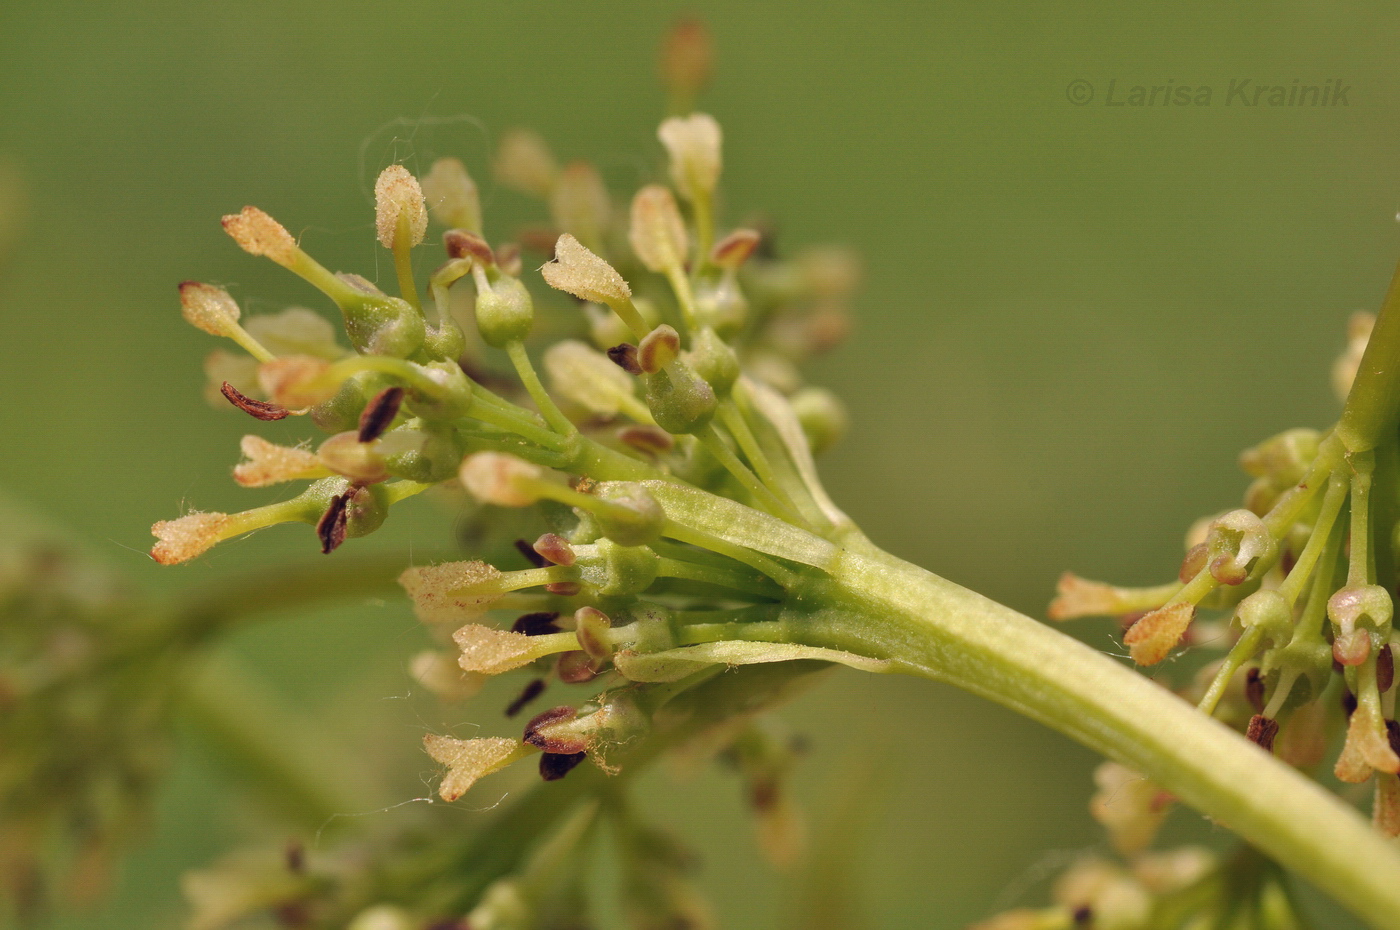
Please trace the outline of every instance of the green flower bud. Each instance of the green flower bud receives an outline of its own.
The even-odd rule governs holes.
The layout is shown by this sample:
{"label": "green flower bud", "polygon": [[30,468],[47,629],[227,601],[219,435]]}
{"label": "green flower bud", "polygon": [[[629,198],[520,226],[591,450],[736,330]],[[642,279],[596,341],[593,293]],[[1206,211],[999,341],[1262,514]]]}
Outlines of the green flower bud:
{"label": "green flower bud", "polygon": [[701,281],[696,287],[695,298],[697,320],[701,325],[711,327],[728,337],[741,331],[749,315],[749,303],[732,272],[726,272],[719,277]]}
{"label": "green flower bud", "polygon": [[425,339],[425,324],[422,315],[405,300],[366,289],[366,282],[353,276],[340,275],[341,280],[351,285],[357,293],[343,296],[336,301],[344,316],[346,332],[354,348],[361,353],[406,358],[419,351]]}
{"label": "green flower bud", "polygon": [[607,596],[619,596],[639,594],[646,590],[656,580],[659,569],[659,558],[654,551],[645,546],[625,546],[606,538],[598,541],[596,558],[592,560],[579,559],[578,563],[584,571],[584,578],[596,586],[600,594]]}
{"label": "green flower bud", "polygon": [[1246,629],[1260,628],[1264,636],[1273,643],[1280,644],[1287,642],[1292,632],[1293,611],[1287,599],[1276,590],[1260,590],[1246,597],[1237,608],[1236,613],[1242,626]]}
{"label": "green flower bud", "polygon": [[821,453],[838,442],[846,432],[849,422],[845,407],[835,395],[825,389],[812,387],[801,390],[789,398],[813,453]]}
{"label": "green flower bud", "polygon": [[705,380],[686,362],[678,360],[663,370],[642,376],[648,406],[657,424],[669,432],[675,434],[694,433],[709,424],[717,405],[716,395],[710,384]]}
{"label": "green flower bud", "polygon": [[476,300],[476,318],[479,331],[484,341],[494,347],[500,348],[511,342],[523,340],[529,334],[533,324],[534,312],[533,303],[528,291],[519,279],[502,275],[490,284],[489,288],[479,288]]}
{"label": "green flower bud", "polygon": [[386,469],[391,475],[425,484],[433,484],[449,480],[455,475],[465,451],[452,430],[433,426],[415,420],[413,425],[391,431],[385,435],[381,443]]}
{"label": "green flower bud", "polygon": [[694,336],[691,349],[686,355],[686,359],[700,377],[709,383],[717,397],[724,397],[729,394],[741,373],[739,362],[736,354],[714,329],[704,325]]}
{"label": "green flower bud", "polygon": [[649,544],[659,538],[666,521],[665,513],[653,495],[642,485],[632,482],[606,482],[597,486],[595,496],[611,505],[597,510],[593,515],[603,535],[622,546],[637,546]]}
{"label": "green flower bud", "polygon": [[360,372],[344,381],[335,395],[330,399],[311,408],[311,416],[314,423],[322,430],[332,433],[343,432],[358,428],[359,419],[366,405],[383,390],[393,384],[392,378],[380,372]]}

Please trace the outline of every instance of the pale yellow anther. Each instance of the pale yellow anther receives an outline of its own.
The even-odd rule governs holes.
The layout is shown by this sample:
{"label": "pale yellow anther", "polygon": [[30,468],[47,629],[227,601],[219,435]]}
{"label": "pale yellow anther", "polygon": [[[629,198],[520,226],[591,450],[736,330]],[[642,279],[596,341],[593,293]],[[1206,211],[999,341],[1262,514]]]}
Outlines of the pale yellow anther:
{"label": "pale yellow anther", "polygon": [[503,595],[493,584],[502,576],[496,568],[482,561],[458,561],[431,566],[413,567],[403,572],[398,580],[413,602],[416,615],[425,623],[458,623],[478,617]]}
{"label": "pale yellow anther", "polygon": [[216,512],[196,512],[174,520],[158,522],[152,526],[152,532],[158,540],[151,550],[151,556],[159,563],[168,565],[183,562],[196,557],[211,548],[221,540],[232,519],[228,514]]}
{"label": "pale yellow anther", "polygon": [[197,328],[216,336],[228,337],[236,331],[241,314],[238,304],[226,290],[212,285],[195,282],[184,282],[179,287],[182,313],[186,321]]}
{"label": "pale yellow anther", "polygon": [[441,158],[436,160],[422,180],[422,189],[432,216],[445,226],[480,234],[482,228],[481,209],[478,188],[462,162],[455,158]]}
{"label": "pale yellow anther", "polygon": [[593,166],[584,162],[576,162],[567,166],[558,178],[550,196],[551,217],[559,230],[597,244],[611,219],[612,207],[611,199],[601,177]]}
{"label": "pale yellow anther", "polygon": [[461,740],[429,733],[424,738],[425,749],[432,758],[449,769],[439,787],[439,796],[446,802],[456,801],[479,779],[508,765],[521,754],[521,744],[516,740],[496,737]]}
{"label": "pale yellow anther", "polygon": [[543,364],[553,392],[598,416],[610,418],[617,415],[623,406],[635,406],[635,380],[604,355],[581,342],[573,340],[564,340],[553,345],[544,353]]}
{"label": "pale yellow anther", "polygon": [[1194,615],[1193,604],[1183,602],[1154,610],[1144,615],[1124,634],[1123,643],[1129,646],[1132,658],[1138,665],[1147,666],[1154,665],[1164,660],[1176,646],[1189,627]]}
{"label": "pale yellow anther", "polygon": [[549,285],[587,301],[614,306],[630,302],[631,290],[627,283],[611,265],[581,244],[575,237],[566,233],[559,238],[555,247],[555,260],[541,267],[541,273]]}
{"label": "pale yellow anther", "polygon": [[487,451],[473,454],[464,459],[459,469],[459,477],[464,487],[481,502],[504,507],[522,507],[531,505],[540,498],[529,485],[543,476],[543,468],[511,455]]}
{"label": "pale yellow anther", "polygon": [[226,215],[221,219],[223,227],[239,246],[251,254],[267,257],[280,264],[289,265],[295,263],[301,252],[295,240],[285,228],[268,214],[256,207],[246,206],[238,214]]}
{"label": "pale yellow anther", "polygon": [[415,245],[421,243],[426,233],[428,218],[423,191],[416,178],[402,165],[391,165],[380,172],[375,185],[376,227],[379,242],[386,248],[393,248],[401,218],[406,217],[410,240],[408,244]]}
{"label": "pale yellow anther", "polygon": [[722,134],[720,126],[714,118],[705,113],[694,113],[687,117],[674,117],[666,119],[659,127],[658,134],[670,157],[670,175],[678,191],[688,200],[693,201],[710,196],[716,186],[722,165]]}
{"label": "pale yellow anther", "polygon": [[307,449],[277,445],[255,435],[245,435],[241,441],[240,448],[247,461],[239,463],[233,470],[234,479],[240,485],[246,487],[261,487],[292,480],[322,477],[328,474],[314,453]]}
{"label": "pale yellow anther", "polygon": [[327,400],[337,392],[338,385],[322,383],[321,378],[331,366],[325,359],[303,355],[288,355],[262,364],[258,371],[258,382],[263,391],[272,402],[293,409],[309,407]]}
{"label": "pale yellow anther", "polygon": [[673,195],[668,188],[658,185],[648,185],[637,192],[632,202],[629,240],[637,257],[649,270],[660,273],[683,267],[689,247],[686,229]]}
{"label": "pale yellow anther", "polygon": [[460,668],[454,656],[435,650],[425,650],[415,655],[410,664],[410,674],[422,686],[444,700],[451,701],[463,700],[476,694],[483,686],[488,677],[476,673],[466,672]]}
{"label": "pale yellow anther", "polygon": [[501,138],[494,161],[493,168],[496,179],[502,183],[541,198],[548,198],[554,186],[559,172],[555,161],[546,143],[537,133],[522,128],[509,131]]}
{"label": "pale yellow anther", "polygon": [[460,649],[458,663],[463,670],[488,675],[495,675],[524,666],[542,654],[539,649],[538,637],[532,637],[519,633],[498,630],[481,625],[469,624],[456,631],[452,637]]}

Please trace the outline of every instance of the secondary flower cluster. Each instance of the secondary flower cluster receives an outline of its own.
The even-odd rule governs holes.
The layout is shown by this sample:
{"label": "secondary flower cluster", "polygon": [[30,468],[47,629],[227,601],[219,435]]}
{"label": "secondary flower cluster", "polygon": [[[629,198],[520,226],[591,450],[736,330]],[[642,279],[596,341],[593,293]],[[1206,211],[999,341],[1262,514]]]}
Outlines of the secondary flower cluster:
{"label": "secondary flower cluster", "polygon": [[[1301,768],[1319,763],[1339,730],[1347,735],[1333,772],[1343,782],[1362,783],[1375,776],[1374,822],[1387,835],[1400,835],[1400,727],[1395,720],[1393,599],[1389,588],[1395,584],[1393,470],[1384,451],[1348,452],[1338,432],[1294,428],[1241,454],[1241,466],[1254,478],[1241,509],[1197,521],[1186,537],[1187,551],[1175,581],[1153,588],[1122,588],[1065,574],[1049,612],[1053,619],[1116,615],[1124,625],[1123,640],[1137,664],[1151,667],[1168,658],[1182,644],[1225,649],[1226,655],[1203,668],[1182,694],[1243,731],[1257,744]],[[1348,349],[1332,370],[1336,389],[1345,398],[1360,363],[1374,318],[1360,313],[1351,322]],[[1224,624],[1197,620],[1198,608],[1232,612]]]}

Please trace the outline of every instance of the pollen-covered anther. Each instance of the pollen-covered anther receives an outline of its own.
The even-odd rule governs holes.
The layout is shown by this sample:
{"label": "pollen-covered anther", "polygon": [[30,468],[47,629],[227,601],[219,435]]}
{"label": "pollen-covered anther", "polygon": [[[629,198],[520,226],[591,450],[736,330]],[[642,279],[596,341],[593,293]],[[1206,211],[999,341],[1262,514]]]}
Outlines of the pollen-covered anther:
{"label": "pollen-covered anther", "polygon": [[223,228],[243,250],[251,254],[266,257],[285,266],[295,263],[300,255],[300,249],[291,234],[279,223],[261,209],[246,205],[238,214],[225,215],[222,219]]}
{"label": "pollen-covered anther", "polygon": [[247,460],[234,467],[233,474],[235,482],[244,487],[261,487],[293,480],[323,477],[329,474],[315,454],[307,449],[277,445],[255,435],[245,435],[240,442],[240,449]]}
{"label": "pollen-covered anther", "polygon": [[1194,606],[1189,603],[1182,602],[1154,610],[1139,618],[1124,635],[1123,642],[1129,647],[1132,658],[1138,665],[1149,666],[1163,661],[1178,644],[1191,623],[1194,613]]}
{"label": "pollen-covered anther", "polygon": [[1070,572],[1063,572],[1057,581],[1056,590],[1057,595],[1051,602],[1047,610],[1050,620],[1060,621],[1084,617],[1113,616],[1125,612],[1121,589],[1109,584],[1080,577]]}
{"label": "pollen-covered anther", "polygon": [[221,540],[232,519],[228,514],[216,512],[196,512],[171,521],[160,521],[152,526],[152,532],[159,540],[149,552],[154,560],[165,565],[180,563],[196,557],[211,548]]}
{"label": "pollen-covered anther", "polygon": [[678,357],[680,350],[680,336],[671,325],[663,324],[655,329],[642,340],[637,349],[637,363],[643,372],[653,374],[663,369]]}
{"label": "pollen-covered anther", "polygon": [[710,196],[716,186],[722,165],[722,131],[716,120],[707,114],[695,113],[687,117],[671,117],[662,122],[658,130],[658,137],[670,155],[670,172],[673,183],[685,198],[692,201]]}
{"label": "pollen-covered anther", "polygon": [[225,290],[216,286],[187,280],[179,285],[179,289],[182,311],[185,320],[195,327],[213,335],[227,337],[237,328],[241,312],[234,298]]}
{"label": "pollen-covered anther", "polygon": [[439,786],[439,795],[445,802],[453,802],[462,796],[479,779],[503,768],[523,755],[521,744],[512,739],[495,737],[461,740],[429,733],[424,738],[425,749],[432,758],[449,769]]}
{"label": "pollen-covered anther", "polygon": [[1373,770],[1388,773],[1400,772],[1400,757],[1391,745],[1387,724],[1381,714],[1376,700],[1360,701],[1350,718],[1345,743],[1334,768],[1336,778],[1349,783],[1362,783],[1370,777]]}
{"label": "pollen-covered anther", "polygon": [[403,572],[398,580],[413,602],[416,614],[422,622],[433,623],[461,622],[479,616],[503,595],[499,583],[503,573],[483,561],[458,561],[429,566],[414,567]]}
{"label": "pollen-covered anther", "polygon": [[571,544],[560,535],[552,533],[544,533],[533,544],[533,551],[552,564],[570,566],[575,563],[577,556]]}
{"label": "pollen-covered anther", "polygon": [[529,485],[542,479],[544,471],[538,466],[508,454],[488,451],[476,453],[465,458],[459,470],[460,481],[473,496],[483,503],[506,507],[523,507],[539,501],[539,495]]}
{"label": "pollen-covered anther", "polygon": [[632,200],[629,241],[637,257],[648,270],[661,273],[683,267],[689,248],[688,235],[678,207],[669,188],[652,184],[640,189]]}
{"label": "pollen-covered anther", "polygon": [[480,199],[477,186],[462,162],[456,158],[447,157],[437,159],[422,180],[423,193],[433,217],[445,226],[456,227],[476,233],[482,230]]}
{"label": "pollen-covered anther", "polygon": [[541,637],[530,637],[519,633],[503,631],[476,624],[470,624],[456,631],[452,637],[461,651],[457,661],[463,670],[489,675],[495,675],[524,666],[542,655],[549,654],[549,650],[540,646]]}
{"label": "pollen-covered anther", "polygon": [[565,233],[556,241],[554,261],[541,266],[541,274],[549,285],[584,300],[614,306],[630,302],[631,290],[628,284],[610,264],[584,246],[572,235]]}
{"label": "pollen-covered anther", "polygon": [[300,409],[322,403],[335,395],[339,385],[325,383],[323,377],[331,366],[325,359],[307,355],[287,355],[260,365],[258,371],[259,385],[272,401],[287,408]]}
{"label": "pollen-covered anther", "polygon": [[423,191],[417,179],[403,165],[390,165],[381,172],[375,183],[376,227],[379,242],[386,248],[393,248],[401,222],[405,224],[409,239],[408,245],[416,245],[422,242],[426,233],[428,217]]}

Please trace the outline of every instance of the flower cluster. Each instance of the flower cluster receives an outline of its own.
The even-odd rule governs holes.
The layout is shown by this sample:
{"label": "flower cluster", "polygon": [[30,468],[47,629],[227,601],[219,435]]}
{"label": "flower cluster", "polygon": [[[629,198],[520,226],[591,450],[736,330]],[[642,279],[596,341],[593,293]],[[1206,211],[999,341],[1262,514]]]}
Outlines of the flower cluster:
{"label": "flower cluster", "polygon": [[[1182,695],[1246,733],[1251,740],[1301,769],[1318,764],[1340,730],[1346,739],[1332,769],[1340,781],[1359,784],[1375,777],[1373,821],[1385,834],[1400,836],[1400,726],[1396,723],[1393,609],[1395,512],[1393,504],[1395,475],[1387,449],[1351,449],[1346,442],[1345,420],[1332,430],[1292,429],[1242,453],[1239,464],[1253,478],[1242,508],[1198,521],[1187,534],[1185,555],[1176,581],[1152,588],[1123,588],[1064,574],[1049,613],[1056,620],[1087,616],[1117,616],[1124,625],[1123,640],[1138,665],[1157,666],[1183,645],[1226,651],[1182,687]],[[1361,362],[1375,317],[1357,313],[1349,328],[1349,346],[1332,371],[1336,391],[1346,399]],[[1230,611],[1225,623],[1200,619],[1198,611]]]}

